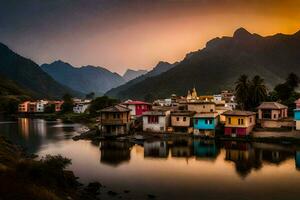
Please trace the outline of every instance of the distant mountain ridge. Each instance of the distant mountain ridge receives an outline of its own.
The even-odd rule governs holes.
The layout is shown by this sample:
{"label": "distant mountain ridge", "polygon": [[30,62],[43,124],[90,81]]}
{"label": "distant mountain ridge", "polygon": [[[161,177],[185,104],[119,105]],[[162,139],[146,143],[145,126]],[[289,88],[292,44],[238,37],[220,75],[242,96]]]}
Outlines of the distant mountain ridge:
{"label": "distant mountain ridge", "polygon": [[128,89],[132,87],[136,84],[143,81],[148,78],[156,76],[169,70],[178,64],[178,62],[176,62],[172,64],[168,63],[169,62],[160,61],[152,70],[147,73],[136,78],[118,87],[112,89],[108,91],[105,95],[106,95],[119,98],[119,97],[123,96],[123,98],[126,98],[126,94]]}
{"label": "distant mountain ridge", "polygon": [[32,96],[38,98],[61,98],[64,94],[68,93],[74,96],[78,96],[82,95],[82,94],[62,85],[57,82],[40,68],[37,64],[30,60],[19,55],[11,50],[4,44],[0,43],[0,75],[8,79],[12,80],[24,89],[29,91]]}
{"label": "distant mountain ridge", "polygon": [[235,31],[232,37],[215,38],[207,42],[206,47],[200,50],[186,54],[186,56],[181,62],[171,69],[157,76],[151,77],[138,82],[138,84],[132,84],[124,89],[116,92],[110,91],[107,94],[123,99],[129,98],[136,99],[144,99],[145,97],[158,98],[168,97],[174,93],[180,95],[186,95],[187,90],[195,86],[199,94],[211,94],[220,92],[220,90],[233,88],[234,83],[241,74],[246,74],[250,76],[259,75],[264,78],[267,85],[270,89],[279,83],[283,81],[287,74],[293,72],[300,76],[300,31],[292,35],[278,34],[271,36],[263,37],[257,34],[251,34],[245,28],[240,28]]}
{"label": "distant mountain ridge", "polygon": [[138,77],[147,73],[149,71],[145,70],[137,70],[127,69],[123,76],[124,80],[127,82]]}
{"label": "distant mountain ridge", "polygon": [[40,67],[51,76],[58,82],[71,88],[86,94],[92,92],[94,92],[99,95],[104,93],[111,88],[116,87],[126,82],[123,77],[116,73],[114,73],[102,67],[98,67],[87,65],[89,66],[75,67],[67,63],[59,60],[49,64],[44,64]]}

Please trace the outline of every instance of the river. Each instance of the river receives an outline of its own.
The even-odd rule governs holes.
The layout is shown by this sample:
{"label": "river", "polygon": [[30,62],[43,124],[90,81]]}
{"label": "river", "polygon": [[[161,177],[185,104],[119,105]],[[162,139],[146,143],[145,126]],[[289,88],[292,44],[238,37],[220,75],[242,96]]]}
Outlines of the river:
{"label": "river", "polygon": [[[119,194],[112,196],[106,195],[102,199],[117,199],[121,197],[125,199],[147,199],[149,194],[153,195],[158,199],[196,199],[209,200],[213,199],[262,200],[280,200],[299,199],[300,195],[300,146],[288,144],[284,145],[260,143],[245,143],[230,141],[223,142],[211,140],[194,139],[190,137],[182,137],[170,140],[155,140],[137,143],[133,143],[126,141],[104,141],[95,144],[89,141],[73,141],[72,137],[80,133],[84,127],[79,124],[64,124],[59,121],[52,122],[41,119],[33,119],[23,118],[16,121],[0,121],[0,135],[4,135],[12,141],[25,147],[28,152],[36,154],[40,157],[50,154],[60,154],[73,160],[69,168],[73,170],[76,176],[80,177],[79,181],[83,183],[98,181],[106,186],[102,192],[106,194],[109,189]],[[131,192],[124,193],[125,189]]]}

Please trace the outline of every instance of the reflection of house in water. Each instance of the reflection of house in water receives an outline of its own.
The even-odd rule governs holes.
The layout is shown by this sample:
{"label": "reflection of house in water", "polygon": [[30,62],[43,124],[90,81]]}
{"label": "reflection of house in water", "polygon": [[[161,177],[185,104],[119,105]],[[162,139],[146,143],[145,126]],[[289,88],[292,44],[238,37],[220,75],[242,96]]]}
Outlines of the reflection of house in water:
{"label": "reflection of house in water", "polygon": [[146,141],[148,142],[144,142],[144,157],[154,157],[167,158],[169,153],[169,148],[168,150],[167,142],[165,141],[150,141],[152,142]]}
{"label": "reflection of house in water", "polygon": [[295,161],[296,169],[299,170],[300,170],[300,151],[296,151],[295,156]]}
{"label": "reflection of house in water", "polygon": [[276,144],[258,143],[253,143],[253,146],[256,150],[259,155],[260,160],[266,162],[280,165],[283,161],[294,157],[294,151],[292,148]]}
{"label": "reflection of house in water", "polygon": [[193,142],[192,138],[188,137],[184,137],[182,138],[178,138],[174,139],[173,144],[171,148],[171,153],[172,157],[189,157],[193,156]]}
{"label": "reflection of house in water", "polygon": [[257,159],[255,151],[251,146],[249,143],[245,143],[230,141],[226,142],[225,143],[226,155],[225,160],[234,162],[235,164],[237,173],[242,177],[245,177],[251,172],[252,168],[257,169],[261,167],[261,163],[256,161],[260,159]]}
{"label": "reflection of house in water", "polygon": [[215,160],[219,153],[219,150],[216,145],[215,140],[208,140],[198,139],[194,139],[193,145],[194,149],[194,153],[196,157],[196,159],[210,159]]}
{"label": "reflection of house in water", "polygon": [[122,163],[123,162],[128,161],[130,160],[130,156],[131,148],[133,146],[131,143],[123,141],[101,141],[100,144],[101,155],[100,162],[106,164],[116,166]]}

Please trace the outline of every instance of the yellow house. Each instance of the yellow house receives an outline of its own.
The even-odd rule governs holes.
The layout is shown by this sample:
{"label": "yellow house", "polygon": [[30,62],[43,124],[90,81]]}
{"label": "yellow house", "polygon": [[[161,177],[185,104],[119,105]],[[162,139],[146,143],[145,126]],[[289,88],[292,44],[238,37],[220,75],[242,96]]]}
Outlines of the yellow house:
{"label": "yellow house", "polygon": [[248,111],[245,111],[236,110],[232,111],[227,111],[222,114],[225,116],[225,135],[230,136],[236,137],[237,136],[244,136],[249,135],[255,125],[256,115],[256,113]]}

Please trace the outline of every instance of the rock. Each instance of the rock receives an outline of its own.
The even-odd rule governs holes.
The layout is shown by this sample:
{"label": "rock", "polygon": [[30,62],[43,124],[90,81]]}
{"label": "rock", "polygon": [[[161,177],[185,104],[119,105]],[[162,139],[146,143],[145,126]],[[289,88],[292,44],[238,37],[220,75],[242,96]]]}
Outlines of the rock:
{"label": "rock", "polygon": [[107,194],[113,196],[117,195],[117,193],[113,191],[108,191]]}

